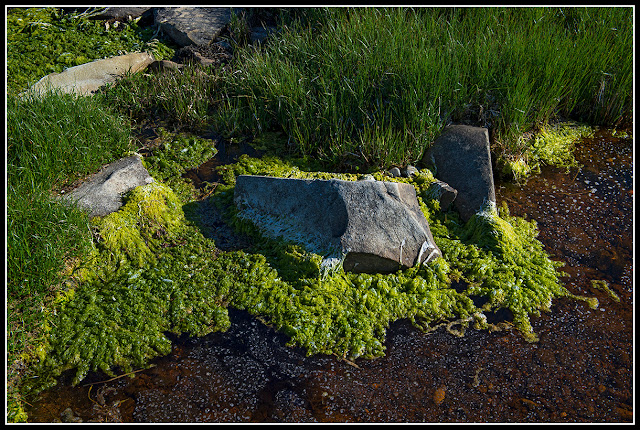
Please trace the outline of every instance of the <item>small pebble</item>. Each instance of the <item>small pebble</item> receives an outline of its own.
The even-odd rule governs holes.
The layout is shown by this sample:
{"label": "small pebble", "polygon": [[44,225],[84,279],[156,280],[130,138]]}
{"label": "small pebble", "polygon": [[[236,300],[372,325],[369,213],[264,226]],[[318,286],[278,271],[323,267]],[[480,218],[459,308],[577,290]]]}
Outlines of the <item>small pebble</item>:
{"label": "small pebble", "polygon": [[418,169],[415,167],[411,165],[408,165],[402,169],[401,173],[403,177],[405,177],[409,178],[418,173]]}
{"label": "small pebble", "polygon": [[388,174],[392,177],[400,177],[401,175],[400,169],[397,167],[392,167],[388,172]]}
{"label": "small pebble", "polygon": [[439,405],[444,401],[446,393],[446,386],[442,386],[435,390],[433,397],[433,400],[436,405]]}

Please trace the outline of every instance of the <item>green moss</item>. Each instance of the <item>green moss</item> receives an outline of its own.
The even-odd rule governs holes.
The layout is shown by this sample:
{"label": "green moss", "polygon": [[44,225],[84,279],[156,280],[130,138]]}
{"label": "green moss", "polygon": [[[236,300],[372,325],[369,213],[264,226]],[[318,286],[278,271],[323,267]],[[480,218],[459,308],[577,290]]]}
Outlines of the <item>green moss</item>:
{"label": "green moss", "polygon": [[127,52],[144,51],[151,52],[158,59],[170,57],[176,48],[169,46],[166,42],[151,38],[153,30],[138,27],[137,22],[121,23],[116,27],[107,28],[103,21],[90,19],[85,15],[65,14],[61,9],[52,7],[43,8],[14,8],[7,13],[7,55],[8,89],[13,92],[20,92],[49,73],[61,72],[66,68],[86,63],[98,59],[120,55]]}
{"label": "green moss", "polygon": [[223,301],[230,284],[220,281],[218,275],[225,270],[216,260],[216,250],[213,242],[204,238],[196,228],[186,223],[180,202],[169,188],[159,182],[135,188],[129,195],[122,209],[105,217],[95,223],[100,236],[94,256],[79,268],[76,276],[77,288],[56,300],[56,314],[46,347],[46,354],[42,354],[38,367],[41,379],[37,381],[36,389],[43,388],[65,369],[76,368],[74,383],[80,382],[89,370],[101,370],[111,375],[116,366],[128,372],[134,367],[145,366],[150,358],[169,353],[171,346],[165,332],[186,333],[201,335],[228,328],[229,322],[226,307]]}
{"label": "green moss", "polygon": [[158,129],[162,142],[159,148],[153,150],[153,153],[142,160],[145,166],[153,177],[165,182],[175,191],[184,204],[194,199],[194,189],[181,177],[187,170],[195,168],[216,155],[217,151],[213,140],[186,135],[173,135],[162,128]]}
{"label": "green moss", "polygon": [[[265,257],[264,265],[273,269],[258,288],[236,291],[243,296],[232,298],[233,306],[244,307],[256,315],[267,316],[270,322],[290,335],[294,344],[304,346],[311,353],[319,352],[356,357],[360,355],[370,357],[381,355],[385,329],[392,320],[409,317],[421,329],[430,330],[443,321],[454,321],[465,327],[471,323],[480,328],[489,328],[484,313],[507,307],[514,315],[513,324],[529,342],[537,340],[529,318],[551,309],[553,298],[566,297],[588,300],[571,294],[560,284],[558,268],[562,263],[551,261],[537,238],[536,222],[510,216],[505,204],[499,213],[495,207],[488,207],[464,225],[454,212],[441,213],[430,187],[434,180],[433,175],[426,170],[411,178],[389,178],[378,172],[374,174],[375,179],[408,182],[415,186],[420,204],[444,257],[436,263],[389,275],[355,275],[339,271],[325,278],[319,268],[295,275],[278,276],[283,271],[289,272],[299,265],[290,260],[291,251],[276,242],[262,238],[257,242],[256,253]],[[243,155],[236,164],[220,167],[226,182],[217,195],[220,207],[229,208],[229,220],[237,229],[259,238],[261,232],[244,220],[239,220],[231,199],[236,176],[240,174],[266,174],[285,177],[358,179],[358,175],[332,174],[302,171],[296,166],[272,156],[257,160]],[[451,280],[465,281],[470,287],[460,294],[451,288]],[[471,297],[486,297],[487,303],[480,308],[474,305]],[[369,297],[369,307],[358,306],[364,296]],[[419,285],[419,290],[405,289],[407,285]],[[304,261],[314,261],[306,256]],[[335,297],[335,301],[326,298]]]}
{"label": "green moss", "polygon": [[545,252],[542,245],[536,238],[538,232],[534,221],[529,222],[521,218],[511,217],[505,203],[499,212],[491,205],[471,218],[468,223],[461,228],[456,228],[458,238],[454,240],[444,240],[441,249],[453,267],[458,268],[464,278],[470,285],[467,291],[469,295],[485,297],[488,301],[483,309],[491,311],[503,308],[509,309],[514,315],[513,323],[529,341],[537,340],[530,323],[530,315],[539,315],[542,310],[549,311],[554,298],[570,296],[569,292],[560,284],[558,269],[563,263],[552,261]]}
{"label": "green moss", "polygon": [[534,134],[529,133],[527,138],[522,137],[524,150],[522,154],[510,157],[500,156],[499,163],[502,167],[502,172],[505,176],[513,178],[517,182],[524,181],[533,174],[539,174],[541,166],[550,165],[568,170],[578,165],[573,154],[576,142],[583,138],[593,136],[593,128],[571,122],[565,122],[552,125],[546,125]]}
{"label": "green moss", "polygon": [[609,288],[609,284],[606,281],[602,280],[591,280],[591,283],[592,287],[596,289],[604,292],[612,299],[617,302],[620,302],[620,298],[614,291]]}
{"label": "green moss", "polygon": [[[79,272],[77,289],[58,301],[57,315],[40,366],[41,381],[50,381],[64,369],[76,368],[76,383],[91,370],[102,370],[108,373],[145,365],[151,357],[168,353],[170,346],[166,332],[202,335],[229,327],[227,306],[244,309],[290,337],[289,345],[304,347],[308,354],[332,354],[342,358],[375,358],[384,354],[386,331],[392,321],[407,319],[425,333],[443,326],[452,334],[462,336],[467,327],[482,329],[498,328],[487,322],[486,313],[506,308],[514,314],[512,323],[528,341],[536,341],[530,318],[550,309],[554,298],[563,297],[586,300],[592,307],[598,303],[570,294],[559,282],[558,262],[550,260],[537,237],[536,223],[510,216],[505,205],[499,211],[491,205],[464,225],[455,212],[441,213],[429,187],[435,178],[426,170],[411,178],[386,178],[381,171],[373,174],[377,179],[407,182],[415,186],[419,202],[443,255],[432,263],[389,274],[346,274],[340,267],[331,271],[323,270],[323,256],[308,252],[298,244],[266,237],[250,221],[239,219],[232,198],[237,174],[263,174],[286,177],[358,180],[362,175],[328,173],[306,170],[305,162],[266,157],[259,159],[243,156],[236,163],[217,167],[223,179],[210,199],[223,210],[230,224],[252,237],[251,251],[220,252],[198,229],[198,211],[191,211],[187,221],[178,198],[167,185],[156,183],[134,189],[121,210],[96,222],[100,238],[93,258]],[[453,280],[467,283],[464,292],[452,287]],[[486,299],[480,308],[473,302],[478,296]]]}
{"label": "green moss", "polygon": [[121,209],[102,218],[96,217],[92,222],[99,229],[102,240],[99,244],[110,252],[120,262],[132,262],[139,266],[156,263],[155,253],[162,243],[175,238],[184,222],[184,216],[180,202],[172,191],[161,183],[155,182],[147,185],[138,187],[131,191],[126,198],[125,203]]}

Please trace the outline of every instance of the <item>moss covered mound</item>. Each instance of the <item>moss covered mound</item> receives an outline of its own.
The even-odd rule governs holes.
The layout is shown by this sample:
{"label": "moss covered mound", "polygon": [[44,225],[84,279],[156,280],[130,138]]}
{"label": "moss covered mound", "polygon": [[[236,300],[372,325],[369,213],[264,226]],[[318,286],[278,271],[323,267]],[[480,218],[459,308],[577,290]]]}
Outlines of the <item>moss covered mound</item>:
{"label": "moss covered mound", "polygon": [[[553,298],[574,297],[558,281],[560,263],[551,261],[538,240],[535,222],[510,216],[506,208],[489,207],[464,225],[455,212],[439,212],[438,203],[428,192],[434,176],[426,170],[411,178],[389,178],[374,172],[376,179],[403,181],[415,186],[422,211],[444,256],[429,264],[390,274],[356,274],[322,268],[322,256],[305,251],[299,244],[266,238],[248,221],[237,218],[233,200],[235,177],[240,174],[266,174],[285,177],[357,180],[359,176],[308,171],[300,160],[283,161],[276,157],[251,158],[243,155],[236,163],[216,168],[223,179],[209,198],[223,211],[228,222],[241,232],[249,234],[253,242],[249,250],[222,252],[198,228],[200,212],[190,211],[190,205],[183,206],[171,189],[159,182],[133,189],[121,210],[95,222],[97,241],[94,257],[76,270],[77,289],[60,300],[48,344],[42,351],[40,373],[51,378],[67,368],[77,368],[75,383],[81,380],[90,369],[111,373],[117,367],[127,371],[146,364],[151,357],[168,353],[171,347],[165,333],[186,333],[197,336],[228,328],[227,306],[244,309],[290,337],[289,344],[304,347],[308,354],[332,354],[341,358],[378,357],[384,354],[386,330],[391,322],[405,317],[425,333],[444,325],[452,334],[463,335],[465,328],[496,329],[512,324],[530,341],[537,339],[530,323],[531,316],[550,309]],[[506,308],[514,315],[513,322],[498,326],[487,323],[486,313]],[[485,299],[482,307],[473,302],[478,296]],[[467,289],[453,288],[454,281]]]}

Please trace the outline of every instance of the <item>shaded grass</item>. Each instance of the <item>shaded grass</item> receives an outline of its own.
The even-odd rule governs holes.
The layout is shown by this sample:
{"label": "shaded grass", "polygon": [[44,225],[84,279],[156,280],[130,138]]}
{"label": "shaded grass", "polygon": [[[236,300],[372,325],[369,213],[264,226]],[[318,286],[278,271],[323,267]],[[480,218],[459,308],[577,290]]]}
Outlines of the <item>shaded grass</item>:
{"label": "shaded grass", "polygon": [[188,64],[177,72],[163,72],[155,74],[140,73],[131,75],[99,90],[97,96],[101,98],[105,104],[115,105],[121,113],[128,116],[132,119],[159,119],[177,129],[187,129],[194,131],[207,127],[218,98],[218,79],[205,73],[201,68]]}

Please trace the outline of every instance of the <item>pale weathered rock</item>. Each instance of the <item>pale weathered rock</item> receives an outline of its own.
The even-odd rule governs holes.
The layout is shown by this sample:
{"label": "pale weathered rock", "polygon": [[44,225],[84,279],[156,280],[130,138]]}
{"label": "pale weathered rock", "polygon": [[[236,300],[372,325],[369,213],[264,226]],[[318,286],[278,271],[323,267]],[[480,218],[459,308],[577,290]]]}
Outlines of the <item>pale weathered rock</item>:
{"label": "pale weathered rock", "polygon": [[488,132],[486,128],[463,125],[453,125],[446,128],[424,155],[422,162],[429,167],[436,177],[456,189],[458,193],[453,205],[460,214],[462,220],[467,221],[488,202],[496,202],[490,151]]}
{"label": "pale weathered rock", "polygon": [[229,24],[231,17],[231,8],[227,7],[221,7],[217,8],[209,7],[167,7],[154,10],[155,22],[171,39],[181,47],[193,44],[200,45],[207,45],[216,39],[221,32]]}
{"label": "pale weathered rock", "polygon": [[105,216],[118,210],[122,205],[122,195],[138,186],[148,184],[154,181],[142,164],[140,157],[135,155],[121,159],[106,166],[69,193],[63,196],[63,200],[70,202],[76,202],[79,207],[89,212],[90,217]]}
{"label": "pale weathered rock", "polygon": [[240,217],[250,220],[270,237],[279,237],[302,244],[307,250],[323,255],[329,259],[337,259],[342,255],[344,270],[356,272],[390,272],[433,260],[442,254],[434,241],[427,221],[420,209],[414,188],[411,184],[380,181],[309,180],[242,175],[237,177],[234,200],[240,211]]}
{"label": "pale weathered rock", "polygon": [[90,95],[103,85],[113,82],[127,73],[135,73],[144,69],[155,60],[150,53],[135,53],[98,60],[69,68],[60,73],[49,74],[33,85],[27,92],[33,92],[36,96],[50,89],[59,90],[65,93],[73,93],[81,95]]}

